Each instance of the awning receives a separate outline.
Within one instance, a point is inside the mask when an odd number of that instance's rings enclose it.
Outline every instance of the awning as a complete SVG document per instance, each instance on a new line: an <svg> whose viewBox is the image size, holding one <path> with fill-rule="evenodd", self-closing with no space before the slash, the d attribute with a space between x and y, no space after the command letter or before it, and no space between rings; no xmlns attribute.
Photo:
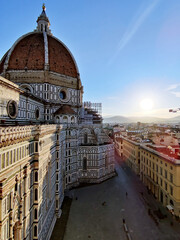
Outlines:
<svg viewBox="0 0 180 240"><path fill-rule="evenodd" d="M172 206L170 205L168 205L166 206L169 211L170 211L174 210Z"/></svg>

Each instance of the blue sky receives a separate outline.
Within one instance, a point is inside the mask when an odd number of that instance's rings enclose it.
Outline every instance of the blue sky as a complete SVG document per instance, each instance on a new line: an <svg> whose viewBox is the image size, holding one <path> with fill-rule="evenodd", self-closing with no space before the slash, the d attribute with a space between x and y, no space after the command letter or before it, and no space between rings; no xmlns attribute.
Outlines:
<svg viewBox="0 0 180 240"><path fill-rule="evenodd" d="M103 106L103 115L145 116L174 117L180 114L167 113L169 108L180 108L180 0L122 0L68 0L64 1L54 0L48 1L30 0L1 0L0 17L1 28L0 51L0 59L4 54L20 36L35 29L36 27L36 21L42 10L42 4L45 3L46 7L46 12L51 24L52 34L65 43L71 51L75 58L78 65L84 89L84 101L89 100L93 102L102 102ZM142 109L141 104L144 99L150 99L152 103L152 109Z"/></svg>

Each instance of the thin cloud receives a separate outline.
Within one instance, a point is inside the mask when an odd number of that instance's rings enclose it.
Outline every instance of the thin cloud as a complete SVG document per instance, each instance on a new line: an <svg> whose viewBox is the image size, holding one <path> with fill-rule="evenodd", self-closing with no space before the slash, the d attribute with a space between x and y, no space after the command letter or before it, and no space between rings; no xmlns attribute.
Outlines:
<svg viewBox="0 0 180 240"><path fill-rule="evenodd" d="M173 94L177 97L180 98L180 92L170 92Z"/></svg>
<svg viewBox="0 0 180 240"><path fill-rule="evenodd" d="M169 91L175 89L180 86L180 84L173 84L169 86L166 90L167 91Z"/></svg>
<svg viewBox="0 0 180 240"><path fill-rule="evenodd" d="M145 20L151 13L155 8L157 5L161 0L154 0L151 4L147 6L147 7L134 22L134 24L127 29L127 30L124 34L118 45L118 49L116 53L113 58L108 62L111 63L114 59L119 53L128 43L132 38L138 30L141 25L142 25Z"/></svg>

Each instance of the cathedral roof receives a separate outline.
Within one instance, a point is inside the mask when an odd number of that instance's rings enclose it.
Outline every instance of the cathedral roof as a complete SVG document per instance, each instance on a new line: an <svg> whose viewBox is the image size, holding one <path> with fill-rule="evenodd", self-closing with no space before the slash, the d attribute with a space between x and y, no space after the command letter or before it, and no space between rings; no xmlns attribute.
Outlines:
<svg viewBox="0 0 180 240"><path fill-rule="evenodd" d="M68 105L62 105L54 114L54 115L65 114L75 115L77 113Z"/></svg>
<svg viewBox="0 0 180 240"><path fill-rule="evenodd" d="M75 78L77 78L79 75L78 69L75 61L69 49L58 39L52 36L51 32L49 28L50 24L49 20L46 15L45 11L45 7L43 4L43 10L41 14L37 20L37 29L33 32L26 34L19 38L1 60L0 63L0 74L5 73L9 71L26 71L46 70L61 74L62 75L69 76Z"/></svg>

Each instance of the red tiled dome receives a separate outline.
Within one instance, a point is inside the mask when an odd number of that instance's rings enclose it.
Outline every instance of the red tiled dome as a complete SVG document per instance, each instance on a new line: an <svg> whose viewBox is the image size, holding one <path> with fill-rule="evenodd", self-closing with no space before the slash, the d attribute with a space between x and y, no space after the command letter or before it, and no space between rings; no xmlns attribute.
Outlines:
<svg viewBox="0 0 180 240"><path fill-rule="evenodd" d="M76 67L72 58L69 52L61 43L54 38L50 36L48 36L49 52L49 70L52 71L60 73L64 75L72 76L73 77L77 77L77 72Z"/></svg>
<svg viewBox="0 0 180 240"><path fill-rule="evenodd" d="M2 59L0 63L0 73L3 73L4 64L7 63L7 70L45 70L45 43L43 33L33 32L22 37L17 41L9 51ZM50 35L47 35L48 43L48 56L49 70L57 73L76 78L78 76L78 72L75 61L73 57L70 52L64 44L57 39Z"/></svg>
<svg viewBox="0 0 180 240"><path fill-rule="evenodd" d="M39 33L35 33L37 34L32 34L25 37L17 43L10 56L7 70L23 70L26 68L29 70L43 70L44 68L45 57L44 56L44 41L43 34Z"/></svg>

